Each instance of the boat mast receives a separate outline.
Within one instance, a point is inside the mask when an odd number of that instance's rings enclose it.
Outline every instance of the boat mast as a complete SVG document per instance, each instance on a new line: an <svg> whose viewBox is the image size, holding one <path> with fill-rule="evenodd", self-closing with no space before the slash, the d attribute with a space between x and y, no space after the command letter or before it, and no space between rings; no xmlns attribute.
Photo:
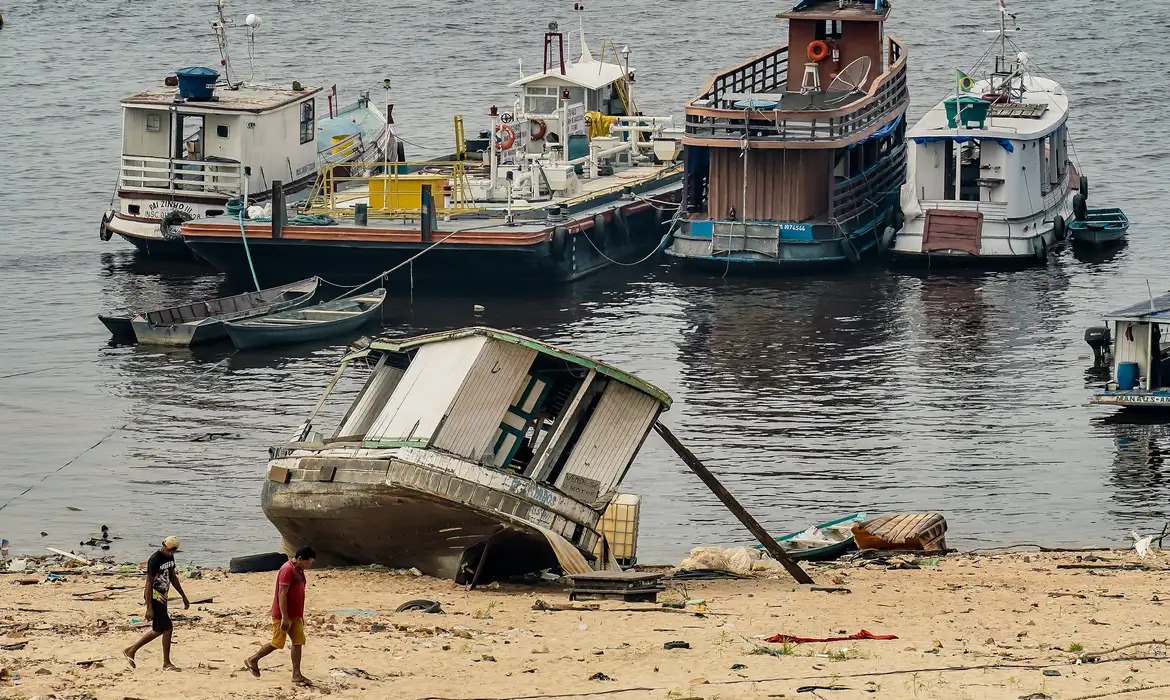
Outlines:
<svg viewBox="0 0 1170 700"><path fill-rule="evenodd" d="M218 20L211 23L215 34L221 58L221 64L224 70L224 76L229 88L234 89L227 38L227 27L234 25L233 21L225 16L226 0L218 0L217 7Z"/></svg>

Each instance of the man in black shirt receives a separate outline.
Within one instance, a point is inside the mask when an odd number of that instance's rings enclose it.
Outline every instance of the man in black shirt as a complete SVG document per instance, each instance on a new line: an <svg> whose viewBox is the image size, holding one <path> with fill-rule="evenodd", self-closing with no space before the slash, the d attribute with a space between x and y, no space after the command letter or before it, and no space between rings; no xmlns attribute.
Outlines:
<svg viewBox="0 0 1170 700"><path fill-rule="evenodd" d="M152 624L152 630L144 634L140 640L122 652L132 668L136 668L135 657L138 650L156 638L163 637L163 670L180 670L171 663L170 654L173 625L167 609L167 598L172 585L182 598L185 610L189 608L190 604L175 572L174 554L179 551L180 539L171 535L163 541L163 546L148 559L145 591L146 617Z"/></svg>

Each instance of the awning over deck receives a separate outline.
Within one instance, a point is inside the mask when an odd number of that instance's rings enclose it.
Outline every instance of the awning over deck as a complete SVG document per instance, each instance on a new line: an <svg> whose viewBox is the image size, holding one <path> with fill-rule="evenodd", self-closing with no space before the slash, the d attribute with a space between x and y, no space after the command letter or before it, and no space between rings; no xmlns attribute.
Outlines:
<svg viewBox="0 0 1170 700"><path fill-rule="evenodd" d="M1010 139L1000 138L989 139L976 136L932 136L930 137L913 137L913 141L918 144L943 141L949 140L960 143L964 143L973 140L992 140L996 142L1006 151L1010 153L1016 149Z"/></svg>

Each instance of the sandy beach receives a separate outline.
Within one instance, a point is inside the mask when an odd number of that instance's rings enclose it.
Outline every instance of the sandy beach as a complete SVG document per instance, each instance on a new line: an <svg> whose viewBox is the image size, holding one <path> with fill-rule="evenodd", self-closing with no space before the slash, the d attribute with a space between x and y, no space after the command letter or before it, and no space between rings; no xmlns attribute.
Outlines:
<svg viewBox="0 0 1170 700"><path fill-rule="evenodd" d="M183 583L192 601L214 596L214 603L194 605L176 625L173 657L182 672L162 672L158 641L140 651L137 670L131 670L119 652L141 633L129 621L142 614L140 576L73 574L56 583L28 574L0 578L0 698L307 698L324 695L342 698L704 698L1019 698L1069 700L1126 691L1124 698L1170 697L1170 669L1161 645L1139 646L1104 655L1098 663L1076 663L1084 654L1166 637L1164 559L1137 560L1131 552L1097 553L960 555L919 561L920 569L892 569L885 563L810 566L818 585L845 588L849 592L819 592L779 579L672 582L659 600L692 600L685 612L604 600L597 610L534 611L536 601L568 606L563 585L501 585L470 591L446 581L372 570L319 570L310 572L305 672L316 687L296 688L290 683L287 651L265 659L259 681L243 670L242 661L268 635L273 574L233 575L209 569ZM795 644L769 644L760 637L782 634L804 637L846 636L862 630L898 639ZM420 597L440 601L445 614L394 611L401 603ZM671 641L686 641L690 649L664 649ZM17 578L39 578L36 585L13 585ZM803 691L804 686L835 686L843 689ZM172 602L172 614L183 614L181 603Z"/></svg>

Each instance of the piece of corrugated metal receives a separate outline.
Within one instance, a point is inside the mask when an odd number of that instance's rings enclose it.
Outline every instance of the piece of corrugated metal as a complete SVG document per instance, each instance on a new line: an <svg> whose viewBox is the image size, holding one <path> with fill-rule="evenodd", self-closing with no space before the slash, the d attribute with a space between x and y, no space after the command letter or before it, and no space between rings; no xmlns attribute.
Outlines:
<svg viewBox="0 0 1170 700"><path fill-rule="evenodd" d="M528 374L536 355L535 351L527 347L490 339L480 352L453 401L441 428L432 443L434 447L477 461L482 461L489 455L498 435L498 430L507 410L528 382Z"/></svg>
<svg viewBox="0 0 1170 700"><path fill-rule="evenodd" d="M567 461L556 485L560 488L569 474L597 481L600 485L600 495L611 491L640 446L658 412L659 404L654 399L623 384L611 380Z"/></svg>
<svg viewBox="0 0 1170 700"><path fill-rule="evenodd" d="M363 435L380 413L391 395L405 374L404 370L384 364L384 359L371 375L344 420L333 437L350 437Z"/></svg>
<svg viewBox="0 0 1170 700"><path fill-rule="evenodd" d="M405 374L366 436L366 440L418 439L429 440L449 408L462 383L488 339L481 336L471 336L420 347Z"/></svg>

